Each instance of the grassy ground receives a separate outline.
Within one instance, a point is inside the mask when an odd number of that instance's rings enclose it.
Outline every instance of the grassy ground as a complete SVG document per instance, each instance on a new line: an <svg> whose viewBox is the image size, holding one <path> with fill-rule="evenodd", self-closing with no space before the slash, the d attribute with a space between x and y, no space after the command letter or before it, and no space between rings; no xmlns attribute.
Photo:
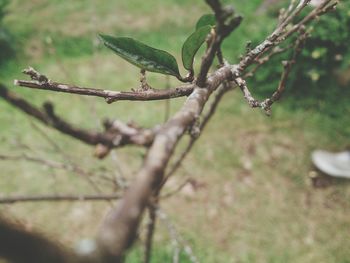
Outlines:
<svg viewBox="0 0 350 263"><path fill-rule="evenodd" d="M169 191L190 177L196 184L188 184L179 194L163 202L164 209L202 262L279 263L307 263L311 262L340 263L350 262L349 235L350 187L346 181L334 181L326 188L312 188L308 177L311 170L310 153L315 148L339 150L348 144L349 135L341 128L350 126L348 119L332 119L311 110L291 110L282 103L276 104L271 118L249 108L238 91L227 94L216 115L191 154L165 191ZM148 0L117 1L107 0L66 1L40 0L30 1L12 0L5 24L16 38L17 57L4 65L0 72L1 81L10 86L14 78L22 78L20 71L30 64L55 80L110 89L127 90L138 85L137 70L100 46L95 38L98 32L135 37L155 47L164 49L179 57L182 42L193 29L193 25L198 17L209 10L202 1ZM111 175L120 170L130 179L139 166L143 151L136 149L121 149L105 160L99 161L92 157L92 149L30 120L0 100L0 153L12 155L25 152L30 155L66 163L75 163L88 172ZM0 206L0 212L20 219L27 228L43 229L64 242L74 245L80 239L94 235L101 219L111 205L107 203L67 203L53 204L42 203ZM102 100L40 91L12 88L37 105L48 99L55 103L57 112L74 122L87 128L100 128L99 120L105 117L116 118L126 121L132 120L149 127L164 120L165 102L132 103L124 102L107 105ZM1 161L0 194L41 193L91 193L95 191L89 184L75 173L49 168L24 161L12 162ZM245 16L244 25L225 42L225 53L230 61L235 61L252 35L263 35L273 27L273 21L265 17L259 18L255 11L262 1L234 1L237 10ZM156 238L155 256L153 262L171 262L172 247L166 228L160 223ZM149 82L156 87L164 86L165 78L151 73ZM139 262L141 251L138 247L130 253L128 262ZM99 180L100 191L111 192L114 187ZM184 99L171 101L171 113L179 108ZM44 134L59 145L60 151L55 150L52 144L46 140ZM183 254L181 262L191 262ZM178 84L174 79L171 84Z"/></svg>

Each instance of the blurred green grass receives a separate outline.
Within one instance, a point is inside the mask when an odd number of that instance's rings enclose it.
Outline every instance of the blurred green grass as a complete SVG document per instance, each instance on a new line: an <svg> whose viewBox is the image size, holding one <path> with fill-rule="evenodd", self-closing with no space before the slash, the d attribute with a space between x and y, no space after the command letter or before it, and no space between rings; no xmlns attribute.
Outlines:
<svg viewBox="0 0 350 263"><path fill-rule="evenodd" d="M350 126L348 118L334 119L312 110L298 109L292 111L281 102L274 104L272 117L268 118L260 112L249 108L239 91L227 94L210 125L173 181L177 184L189 176L204 186L180 194L164 202L163 206L202 262L284 262L308 262L346 263L350 257L348 245L350 196L349 185L342 181L324 189L312 189L307 176L312 169L309 154L315 147L341 151L348 143L348 134L343 129ZM90 0L78 1L38 0L32 1L12 0L8 9L9 13L4 22L16 40L17 56L0 67L0 80L38 106L48 99L56 104L56 112L73 122L86 128L100 129L99 120L105 117L137 122L148 128L164 120L165 102L120 102L109 105L98 99L12 87L13 79L22 78L20 71L30 65L58 81L107 89L128 90L138 86L138 70L120 59L100 45L95 34L101 32L110 34L132 36L148 44L171 52L180 61L181 44L192 31L197 17L210 10L201 0L191 1L160 0L104 1ZM111 157L99 162L92 157L93 149L36 123L66 154L58 154L27 117L0 99L0 153L19 154L23 152L65 163L74 162L88 171L111 174L118 168L131 177L139 166L144 151L135 148L121 149L116 152L118 163ZM109 204L83 203L70 203L51 204L41 203L0 206L0 212L22 219L28 227L42 228L65 243L74 244L81 238L95 234L101 219L109 208ZM0 194L29 193L34 194L51 192L84 193L95 191L73 172L52 169L24 161L2 162L1 169ZM261 0L248 1L230 1L245 18L243 24L224 44L224 53L230 62L235 62L244 49L247 41L270 32L276 21L272 18L256 13ZM170 242L166 229L161 226L156 235L154 262L171 262ZM153 87L165 87L165 77L150 73L149 81ZM139 262L142 253L139 243L136 249L130 252L128 263ZM184 99L171 101L172 114L180 107ZM110 192L114 187L101 183L102 191ZM185 255L180 262L189 262ZM179 83L170 79L171 86Z"/></svg>

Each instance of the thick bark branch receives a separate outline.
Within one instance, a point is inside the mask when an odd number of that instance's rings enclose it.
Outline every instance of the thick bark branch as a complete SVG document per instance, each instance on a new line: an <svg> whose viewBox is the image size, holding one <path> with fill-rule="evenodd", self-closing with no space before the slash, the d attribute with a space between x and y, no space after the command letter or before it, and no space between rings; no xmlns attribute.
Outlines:
<svg viewBox="0 0 350 263"><path fill-rule="evenodd" d="M195 143L199 138L199 137L203 130L206 126L208 122L214 114L221 100L225 93L229 91L232 87L232 83L224 83L218 90L212 103L209 108L208 112L204 115L199 127L200 132L199 136L192 136L190 141L183 152L182 152L178 158L167 173L162 183L162 187L166 182L178 169L181 165L183 161L191 150Z"/></svg>
<svg viewBox="0 0 350 263"><path fill-rule="evenodd" d="M208 78L206 88L201 88L197 87L187 100L180 111L166 123L163 126L157 134L152 145L149 149L143 165L141 169L138 173L135 181L126 192L124 197L118 207L111 212L101 227L99 235L99 241L101 249L106 257L106 262L120 262L123 258L125 252L135 239L139 223L144 210L147 205L150 198L160 185L164 177L164 172L168 162L178 142L183 135L200 114L211 93L225 80L232 76L231 68L227 66L220 69L214 73Z"/></svg>
<svg viewBox="0 0 350 263"><path fill-rule="evenodd" d="M75 263L79 262L78 258L72 253L65 250L59 244L55 243L39 234L27 231L22 227L17 224L11 223L0 217L0 257L5 258L16 263L26 263L30 262L41 263Z"/></svg>

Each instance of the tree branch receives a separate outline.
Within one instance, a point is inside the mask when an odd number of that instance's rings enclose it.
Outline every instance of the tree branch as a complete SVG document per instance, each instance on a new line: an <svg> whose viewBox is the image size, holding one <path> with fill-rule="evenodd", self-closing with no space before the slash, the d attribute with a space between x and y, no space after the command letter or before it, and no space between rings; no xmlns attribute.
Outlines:
<svg viewBox="0 0 350 263"><path fill-rule="evenodd" d="M264 107L268 110L270 110L273 103L279 100L284 92L287 80L293 66L296 62L298 56L301 52L307 38L308 38L309 34L306 32L302 31L300 36L296 41L295 45L294 46L294 51L292 57L289 61L282 61L284 69L278 86L278 87L271 97L267 99L263 102L265 106Z"/></svg>
<svg viewBox="0 0 350 263"><path fill-rule="evenodd" d="M214 114L221 100L225 93L232 89L232 85L231 87L229 83L224 83L218 90L212 103L209 107L208 111L204 116L201 123L199 128L200 132L199 136L192 136L191 139L188 144L184 150L176 160L170 169L167 173L162 183L162 186L166 183L169 178L176 172L181 165L183 161L191 150L195 143L199 138L201 133L204 129L206 125L211 118Z"/></svg>
<svg viewBox="0 0 350 263"><path fill-rule="evenodd" d="M208 47L204 56L203 56L199 74L197 75L196 85L203 88L206 84L207 75L215 57L217 53L221 51L221 45L224 39L233 31L239 26L242 20L242 16L235 16L235 13L232 7L228 6L224 8L221 4L219 0L206 0L207 4L208 3L215 13L216 18L217 22L216 30L213 30L208 41Z"/></svg>
<svg viewBox="0 0 350 263"><path fill-rule="evenodd" d="M142 167L138 173L135 181L126 192L124 197L116 208L112 210L101 227L99 234L99 242L102 250L106 258L106 262L117 262L121 261L127 248L131 245L135 238L140 220L144 210L148 203L150 198L159 187L164 177L164 171L173 152L178 142L188 128L200 114L211 93L226 79L231 77L231 67L224 67L211 74L207 81L207 85L205 89L198 87L193 92L186 101L181 110L161 127L148 151Z"/></svg>
<svg viewBox="0 0 350 263"><path fill-rule="evenodd" d="M36 89L46 90L66 93L90 96L101 97L105 99L107 103L111 103L122 100L139 101L164 100L191 95L194 86L190 85L180 86L173 89L163 89L159 90L151 88L147 90L129 91L131 92L117 91L105 90L92 88L80 87L72 85L54 82L49 79L44 75L33 69L34 68L29 67L28 69L23 70L23 73L29 75L32 79L31 81L21 80L15 80L14 84L18 86Z"/></svg>
<svg viewBox="0 0 350 263"><path fill-rule="evenodd" d="M256 64L254 68L248 72L246 74L245 72L244 78L252 77L257 72L260 67L266 63L273 57L277 55L285 52L291 49L294 45L292 44L285 47L276 46L276 47L272 49L270 53L260 58L259 57L255 59L254 64Z"/></svg>
<svg viewBox="0 0 350 263"><path fill-rule="evenodd" d="M57 195L37 195L33 196L27 195L20 195L12 196L0 197L0 204L11 204L21 202L21 203L26 202L49 202L72 201L102 201L119 199L122 197L118 194L103 194L87 195L83 194L79 195L59 194Z"/></svg>
<svg viewBox="0 0 350 263"><path fill-rule="evenodd" d="M170 220L168 216L163 210L158 207L157 212L157 214L160 220L165 224L172 239L175 249L174 253L173 262L175 263L179 262L180 244L183 249L191 263L199 263L198 259L195 255L191 247L178 232L174 225L173 224Z"/></svg>
<svg viewBox="0 0 350 263"><path fill-rule="evenodd" d="M8 259L12 262L21 263L33 262L38 263L75 263L79 262L78 258L71 252L67 251L59 244L55 243L39 234L27 231L22 227L17 224L11 223L3 218L0 217L0 257Z"/></svg>
<svg viewBox="0 0 350 263"><path fill-rule="evenodd" d="M306 40L310 33L305 32L305 28L301 27L300 29L300 36L296 40L294 47L294 52L291 59L288 61L283 61L284 70L282 74L280 82L276 90L271 97L264 100L265 101L259 102L258 100L254 99L247 86L246 81L239 77L235 79L235 81L242 91L244 95L244 97L252 108L258 107L264 110L269 116L271 113L271 107L273 103L280 99L285 88L286 82L292 68L292 67L296 62L297 57L300 53ZM273 56L276 53L272 53Z"/></svg>
<svg viewBox="0 0 350 263"><path fill-rule="evenodd" d="M80 176L87 181L94 190L98 192L102 192L98 186L91 178L96 174L86 170L75 163L71 161L69 156L64 156L68 163L62 163L55 161L37 157L24 153L20 155L5 155L0 153L0 160L9 161L16 161L23 160L43 165L50 168L55 169L62 169L69 172L73 172ZM111 182L119 189L120 188L116 180L107 176L101 175L98 177L106 181Z"/></svg>
<svg viewBox="0 0 350 263"><path fill-rule="evenodd" d="M293 20L308 4L311 0L300 0L300 4L293 10L289 16L285 17L283 21L281 21L273 33L268 36L263 42L253 49L245 56L241 60L238 65L237 72L239 77L243 71L256 60L256 58L260 56L272 48L284 41L294 33L299 30L311 21L317 17L327 12L332 10L336 5L338 1L328 0L324 0L324 2L313 10L303 19L300 22L288 27Z"/></svg>
<svg viewBox="0 0 350 263"><path fill-rule="evenodd" d="M145 244L145 248L144 254L143 263L150 263L151 259L152 249L153 239L156 223L157 217L156 208L153 206L149 206L148 210L149 212L149 221L147 226L147 230Z"/></svg>
<svg viewBox="0 0 350 263"><path fill-rule="evenodd" d="M43 105L44 110L38 108L16 94L8 90L4 85L0 84L0 96L9 103L30 116L38 120L47 126L51 127L63 133L90 145L98 145L100 144L105 146L109 149L123 146L129 144L143 146L147 146L152 143L154 135L154 130L137 128L132 127L119 121L109 122L108 127L105 132L98 132L82 129L74 126L56 115L53 105L48 102Z"/></svg>

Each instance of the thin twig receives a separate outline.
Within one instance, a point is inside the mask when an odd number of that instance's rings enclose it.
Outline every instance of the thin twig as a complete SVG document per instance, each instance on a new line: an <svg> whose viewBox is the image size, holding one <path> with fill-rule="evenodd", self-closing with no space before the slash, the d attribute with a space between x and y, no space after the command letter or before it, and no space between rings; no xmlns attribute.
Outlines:
<svg viewBox="0 0 350 263"><path fill-rule="evenodd" d="M296 0L291 0L289 5L287 9L288 10L284 9L280 10L279 20L279 24L280 24L285 20L295 7L295 4Z"/></svg>
<svg viewBox="0 0 350 263"><path fill-rule="evenodd" d="M246 78L254 76L255 74L261 66L268 62L273 57L277 55L285 52L291 49L291 48L295 45L291 44L287 46L282 48L278 46L272 49L270 53L260 58L255 58L257 59L253 62L256 64L254 68L248 72L246 74L245 72L244 78Z"/></svg>
<svg viewBox="0 0 350 263"><path fill-rule="evenodd" d="M164 117L164 121L165 123L168 119L170 115L170 108L171 100L165 100L165 106ZM165 81L165 89L170 89L170 77L167 75L166 74Z"/></svg>
<svg viewBox="0 0 350 263"><path fill-rule="evenodd" d="M270 109L273 103L277 101L281 98L283 92L284 92L287 80L292 68L292 67L296 62L296 60L298 56L301 52L304 44L309 34L307 33L302 33L295 43L294 52L291 59L288 61L284 61L283 64L284 69L282 74L281 77L278 87L271 97L267 99L263 102L266 106L264 106L268 109Z"/></svg>
<svg viewBox="0 0 350 263"><path fill-rule="evenodd" d="M50 202L71 201L108 201L122 198L120 194L102 194L88 195L84 194L78 195L70 195L66 194L52 195L48 194L46 195L37 195L33 196L29 195L18 195L14 196L0 197L0 204L8 204L28 202Z"/></svg>
<svg viewBox="0 0 350 263"><path fill-rule="evenodd" d="M28 119L30 120L30 124L34 129L35 130L52 146L53 150L55 150L57 152L63 153L63 151L59 145L51 138L50 137L47 132L43 131L41 127L39 127L32 119Z"/></svg>
<svg viewBox="0 0 350 263"><path fill-rule="evenodd" d="M178 232L173 224L170 220L167 214L163 210L158 207L157 212L159 218L166 226L172 239L172 242L174 246L174 251L173 262L179 262L180 245L182 247L184 251L187 255L189 260L193 263L199 263L198 259L194 253L192 248L191 247L185 239L181 237L181 236Z"/></svg>
<svg viewBox="0 0 350 263"><path fill-rule="evenodd" d="M292 11L290 15L283 20L274 31L274 32L267 37L264 41L253 49L245 56L241 60L236 70L237 72L236 76L240 76L243 71L250 65L254 62L256 58L262 55L269 50L274 47L278 45L292 34L300 29L300 27L305 26L309 22L314 19L320 14L321 6L312 11L308 16L298 23L291 27L291 29L286 30L288 26L292 21L307 5L310 0L301 0L300 4ZM324 0L328 3L332 2L332 0Z"/></svg>
<svg viewBox="0 0 350 263"><path fill-rule="evenodd" d="M260 102L253 97L246 83L246 81L239 77L236 78L235 81L242 91L244 95L244 97L252 108L256 108L258 107L262 109L269 115L271 114L271 107L273 103L280 99L282 94L285 89L286 82L291 70L293 65L296 63L296 59L298 55L301 51L304 44L306 40L309 35L302 26L300 29L300 35L297 39L294 45L294 52L291 59L283 62L284 70L281 77L278 87L271 97L264 100Z"/></svg>
<svg viewBox="0 0 350 263"><path fill-rule="evenodd" d="M74 94L89 96L101 97L105 99L108 103L112 103L118 101L124 100L137 101L141 101L162 100L176 98L185 96L189 96L192 92L194 87L191 85L180 86L173 89L152 89L132 91L128 92L124 91L117 91L107 90L92 88L82 87L61 83L51 81L49 78L30 67L22 71L33 79L31 81L23 80L15 80L14 84L18 86L30 88L37 89L60 92Z"/></svg>
<svg viewBox="0 0 350 263"><path fill-rule="evenodd" d="M164 194L161 196L160 197L161 200L163 200L167 198L171 197L175 195L179 192L189 183L191 179L189 178L187 179L176 188L176 189ZM169 173L167 177L166 180L169 176ZM179 165L175 166L178 167L179 167ZM172 175L171 173L170 176Z"/></svg>
<svg viewBox="0 0 350 263"><path fill-rule="evenodd" d="M70 161L70 164L60 163L59 162L46 159L38 157L34 157L30 156L29 155L24 153L25 154L17 155L8 155L0 154L0 160L14 161L23 160L43 165L50 168L55 169L61 169L66 171L73 172L80 176L87 181L87 182L97 193L101 193L102 191L98 185L94 182L93 178L94 174L90 172L85 171L85 170L74 163ZM106 179L105 177L101 177L102 179Z"/></svg>
<svg viewBox="0 0 350 263"><path fill-rule="evenodd" d="M144 254L143 263L150 263L151 259L152 249L154 232L155 228L157 215L155 206L149 206L148 210L149 212L149 221L147 226L147 230L145 244Z"/></svg>

